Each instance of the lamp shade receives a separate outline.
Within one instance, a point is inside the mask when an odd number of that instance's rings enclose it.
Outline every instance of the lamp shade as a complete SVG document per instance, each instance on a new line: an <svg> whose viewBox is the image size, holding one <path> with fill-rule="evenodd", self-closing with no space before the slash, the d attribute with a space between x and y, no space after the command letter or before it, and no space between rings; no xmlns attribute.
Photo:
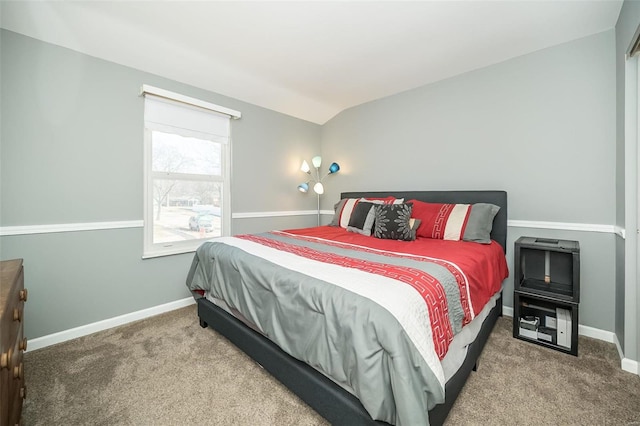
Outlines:
<svg viewBox="0 0 640 426"><path fill-rule="evenodd" d="M303 160L303 162L301 166L300 170L305 173L309 173L310 171L310 167L306 160Z"/></svg>
<svg viewBox="0 0 640 426"><path fill-rule="evenodd" d="M303 193L307 193L309 189L309 184L305 182L306 183L303 183L298 186L298 190Z"/></svg>
<svg viewBox="0 0 640 426"><path fill-rule="evenodd" d="M316 156L312 158L312 163L315 168L319 168L320 167L322 163L322 159L321 156Z"/></svg>
<svg viewBox="0 0 640 426"><path fill-rule="evenodd" d="M330 165L329 169L329 173L332 174L337 172L340 170L340 166L336 163L334 162Z"/></svg>
<svg viewBox="0 0 640 426"><path fill-rule="evenodd" d="M316 193L320 195L324 193L324 188L322 183L321 182L317 182L314 186L313 188Z"/></svg>

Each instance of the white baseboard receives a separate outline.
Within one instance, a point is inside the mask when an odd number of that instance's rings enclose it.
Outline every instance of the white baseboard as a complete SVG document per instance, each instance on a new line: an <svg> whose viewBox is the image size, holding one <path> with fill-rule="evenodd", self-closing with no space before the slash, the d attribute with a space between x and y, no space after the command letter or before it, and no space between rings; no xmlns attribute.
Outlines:
<svg viewBox="0 0 640 426"><path fill-rule="evenodd" d="M640 375L640 364L638 362L624 357L624 353L616 335L614 335L614 342L618 351L619 355L621 359L621 366L622 370L626 371L631 373Z"/></svg>
<svg viewBox="0 0 640 426"><path fill-rule="evenodd" d="M625 371L638 375L640 375L640 364L636 361L626 358L622 358L621 365L622 369Z"/></svg>
<svg viewBox="0 0 640 426"><path fill-rule="evenodd" d="M513 317L513 309L512 307L504 306L503 304L503 315L510 317Z"/></svg>
<svg viewBox="0 0 640 426"><path fill-rule="evenodd" d="M617 337L618 336L614 334L614 342L618 351L619 357L622 359L624 359L624 353Z"/></svg>
<svg viewBox="0 0 640 426"><path fill-rule="evenodd" d="M615 333L583 325L579 325L578 334L584 336L593 338L604 341L610 343L615 343Z"/></svg>
<svg viewBox="0 0 640 426"><path fill-rule="evenodd" d="M631 373L640 375L640 363L638 362L624 357L623 351L615 333L583 325L579 325L578 331L579 335L593 338L615 344L621 360L621 369ZM513 317L513 308L511 307L503 306L503 314L506 316Z"/></svg>
<svg viewBox="0 0 640 426"><path fill-rule="evenodd" d="M188 306L195 303L194 297L186 298L160 305L126 314L100 321L29 340L28 343L28 351L32 351L80 337L111 328L129 323Z"/></svg>

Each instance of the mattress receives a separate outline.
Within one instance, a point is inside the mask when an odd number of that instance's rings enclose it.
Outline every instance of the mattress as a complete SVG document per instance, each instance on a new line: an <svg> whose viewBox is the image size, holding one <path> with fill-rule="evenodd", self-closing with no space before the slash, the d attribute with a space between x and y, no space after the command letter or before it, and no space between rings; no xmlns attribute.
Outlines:
<svg viewBox="0 0 640 426"><path fill-rule="evenodd" d="M279 345L285 352L307 363L358 397L372 418L395 424L425 424L427 411L444 400L444 385L463 360L468 343L473 340L483 318L495 301L507 272L503 250L497 243L483 244L435 240L414 242L386 241L351 233L336 227L317 227L300 230L221 238L205 244L198 249L187 282L191 291L204 291L209 299L233 313Z"/></svg>

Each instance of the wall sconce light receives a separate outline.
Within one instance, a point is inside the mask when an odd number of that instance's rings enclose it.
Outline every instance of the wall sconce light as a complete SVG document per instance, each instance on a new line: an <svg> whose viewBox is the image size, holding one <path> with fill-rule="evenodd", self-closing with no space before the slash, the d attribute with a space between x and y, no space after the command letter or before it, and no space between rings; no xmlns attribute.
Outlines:
<svg viewBox="0 0 640 426"><path fill-rule="evenodd" d="M310 166L305 159L303 162L300 169L301 171L310 175L310 180L299 185L298 190L303 193L309 192L310 183L313 183L312 187L317 196L317 221L319 227L320 225L320 195L324 193L324 187L322 181L326 176L337 173L340 169L340 166L334 162L329 166L329 170L326 175L320 177L320 169L322 162L322 158L319 156L314 156L311 161L315 171L315 176L313 176Z"/></svg>

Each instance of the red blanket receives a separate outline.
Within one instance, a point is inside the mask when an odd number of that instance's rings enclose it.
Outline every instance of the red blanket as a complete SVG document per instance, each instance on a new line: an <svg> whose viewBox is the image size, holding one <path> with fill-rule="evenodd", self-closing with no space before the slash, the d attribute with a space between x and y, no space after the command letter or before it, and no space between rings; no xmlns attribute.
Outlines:
<svg viewBox="0 0 640 426"><path fill-rule="evenodd" d="M471 318L465 319L465 323L471 320L476 314L480 312L491 297L500 290L502 282L508 277L508 268L502 247L495 240L488 244L481 244L473 242L440 240L423 238L419 237L414 241L404 241L381 239L349 232L342 228L329 226L320 226L311 228L295 229L284 231L288 233L301 236L319 238L359 246L363 248L390 252L395 255L416 257L415 256L441 260L457 277L461 274L466 281L463 285L468 287L471 305ZM463 300L463 307L468 301Z"/></svg>

